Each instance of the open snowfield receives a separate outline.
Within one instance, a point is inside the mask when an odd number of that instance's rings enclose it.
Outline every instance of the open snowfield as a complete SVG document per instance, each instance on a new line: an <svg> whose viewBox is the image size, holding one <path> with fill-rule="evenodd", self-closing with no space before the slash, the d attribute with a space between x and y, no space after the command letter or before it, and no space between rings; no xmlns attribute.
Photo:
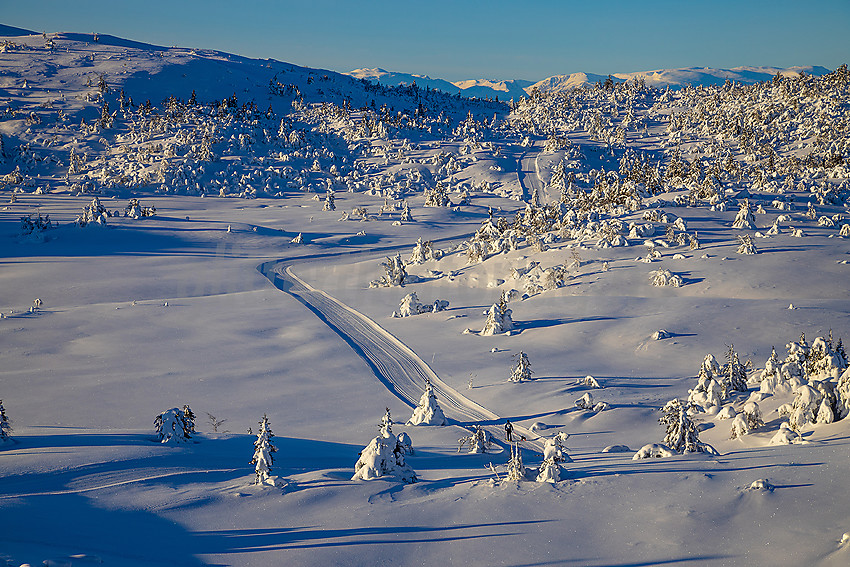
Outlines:
<svg viewBox="0 0 850 567"><path fill-rule="evenodd" d="M850 565L850 417L850 376L838 340L850 338L850 191L848 187L848 72L782 77L764 83L657 90L632 76L628 82L532 96L510 105L403 86L386 87L334 73L203 50L150 46L108 36L69 34L0 36L0 404L11 422L0 440L0 565L306 565L637 566L652 565ZM396 445L378 430L389 409L393 434L407 433L415 451L403 457L417 482L403 482L400 465L378 478L352 481L359 456L373 439ZM658 421L667 402L695 403L676 417L694 425L700 439L664 458L632 459L643 446L675 442ZM184 443L160 443L153 418L188 403L195 415L195 432ZM273 431L275 486L255 484L254 443L264 414ZM406 426L429 382L449 424ZM537 482L546 444L561 432L568 434L557 482ZM526 473L511 481L504 420L512 421ZM495 438L484 454L457 447L478 425ZM755 400L763 421L735 440L729 435ZM487 334L487 313L508 307L513 327ZM530 360L533 379L509 381L521 350ZM697 385L700 368L709 353L724 367ZM425 312L394 318L413 291ZM736 388L727 373L741 366L748 380ZM678 286L651 285L664 269ZM724 390L714 404L705 401L713 383ZM764 372L775 346L777 373ZM789 423L791 443L775 443ZM397 253L405 273L393 270Z"/></svg>

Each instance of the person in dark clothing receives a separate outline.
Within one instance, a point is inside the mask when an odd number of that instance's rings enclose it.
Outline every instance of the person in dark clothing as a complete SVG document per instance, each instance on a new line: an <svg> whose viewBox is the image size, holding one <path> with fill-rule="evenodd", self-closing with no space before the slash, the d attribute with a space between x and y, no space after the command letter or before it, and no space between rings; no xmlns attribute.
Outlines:
<svg viewBox="0 0 850 567"><path fill-rule="evenodd" d="M507 441L512 442L512 436L513 426L509 420L506 420L505 426L506 437Z"/></svg>

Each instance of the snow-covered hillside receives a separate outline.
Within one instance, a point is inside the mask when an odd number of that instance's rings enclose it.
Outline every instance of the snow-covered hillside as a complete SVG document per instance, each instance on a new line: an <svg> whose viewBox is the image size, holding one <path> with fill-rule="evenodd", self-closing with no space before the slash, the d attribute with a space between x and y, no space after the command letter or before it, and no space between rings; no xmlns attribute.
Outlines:
<svg viewBox="0 0 850 567"><path fill-rule="evenodd" d="M531 96L467 99L424 84L375 85L371 79L199 49L164 48L100 34L36 34L0 27L0 113L0 562L9 565L592 565L846 565L850 559L849 497L843 483L850 472L850 379L844 342L850 335L850 209L849 71L780 73L773 69L737 69L733 84L704 69L659 73L659 82L700 75L702 88L655 89L656 82L586 77L576 88L530 89ZM511 89L523 83L464 82L462 89Z"/></svg>
<svg viewBox="0 0 850 567"><path fill-rule="evenodd" d="M414 83L421 87L426 87L470 98L497 99L503 101L518 100L531 94L534 90L545 93L555 93L581 88L591 88L600 83L605 83L609 76L583 72L551 76L536 82L518 79L497 81L482 79L450 82L442 79L433 79L426 76L395 72L389 72L379 68L371 69L358 69L345 74L387 86L408 86ZM648 86L660 89L667 88L679 89L689 86L720 86L727 82L749 85L770 80L777 75L796 77L803 74L819 77L830 72L822 66L798 66L785 68L744 66L728 69L700 67L619 73L609 75L614 83L641 80Z"/></svg>
<svg viewBox="0 0 850 567"><path fill-rule="evenodd" d="M504 102L522 97L527 95L526 88L533 84L533 81L519 80L510 80L496 81L483 79L459 81L454 83L441 79L434 79L429 76L387 71L380 68L364 68L351 71L345 74L358 79L365 80L387 86L409 86L415 83L418 87L434 89L451 94L460 95L467 98L498 99Z"/></svg>

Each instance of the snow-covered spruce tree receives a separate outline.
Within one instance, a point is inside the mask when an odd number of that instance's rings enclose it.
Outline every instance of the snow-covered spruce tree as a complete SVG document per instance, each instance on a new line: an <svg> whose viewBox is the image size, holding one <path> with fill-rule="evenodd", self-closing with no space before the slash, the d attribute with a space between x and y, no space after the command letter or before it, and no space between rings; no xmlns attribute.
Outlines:
<svg viewBox="0 0 850 567"><path fill-rule="evenodd" d="M532 374L531 365L527 355L522 351L520 351L512 357L516 360L516 364L512 367L511 374L508 381L519 382L532 379Z"/></svg>
<svg viewBox="0 0 850 567"><path fill-rule="evenodd" d="M5 409L3 405L2 400L0 400L0 443L6 442L10 437L12 430L11 424L5 412Z"/></svg>
<svg viewBox="0 0 850 567"><path fill-rule="evenodd" d="M408 204L405 200L400 219L403 222L412 222L414 221Z"/></svg>
<svg viewBox="0 0 850 567"><path fill-rule="evenodd" d="M155 418L154 423L158 439L162 443L169 443L176 444L186 442L191 439L191 432L185 418L183 410L176 408L172 408L161 413Z"/></svg>
<svg viewBox="0 0 850 567"><path fill-rule="evenodd" d="M195 420L196 416L189 406L188 404L183 406L183 412L185 427L186 431L191 435L195 435Z"/></svg>
<svg viewBox="0 0 850 567"><path fill-rule="evenodd" d="M723 375L721 380L722 394L723 399L727 399L733 391L747 392L747 371L744 365L739 362L737 353L734 350L734 345L730 345L727 350L726 355L727 362L723 369Z"/></svg>
<svg viewBox="0 0 850 567"><path fill-rule="evenodd" d="M673 399L666 404L662 410L664 415L659 419L659 423L666 426L666 432L664 444L671 449L681 453L707 452L711 454L716 454L716 450L709 445L699 440L699 430L688 414L689 404L682 404L679 399Z"/></svg>
<svg viewBox="0 0 850 567"><path fill-rule="evenodd" d="M269 424L267 416L265 413L259 424L259 429L256 440L254 443L255 450L250 464L255 464L255 485L274 485L274 478L269 475L271 471L271 466L274 462L273 455L277 450L271 440L274 436Z"/></svg>
<svg viewBox="0 0 850 567"><path fill-rule="evenodd" d="M335 211L336 209L334 192L330 188L327 192L323 205L323 211Z"/></svg>
<svg viewBox="0 0 850 567"><path fill-rule="evenodd" d="M507 332L514 329L512 318L512 310L507 307L508 300L508 296L507 292L502 292L499 301L491 306L487 314L484 327L480 333L483 336L491 336Z"/></svg>
<svg viewBox="0 0 850 567"><path fill-rule="evenodd" d="M436 399L430 381L426 379L426 388L420 399L419 404L415 409L411 417L407 422L407 425L427 425L444 426L447 422L443 412Z"/></svg>

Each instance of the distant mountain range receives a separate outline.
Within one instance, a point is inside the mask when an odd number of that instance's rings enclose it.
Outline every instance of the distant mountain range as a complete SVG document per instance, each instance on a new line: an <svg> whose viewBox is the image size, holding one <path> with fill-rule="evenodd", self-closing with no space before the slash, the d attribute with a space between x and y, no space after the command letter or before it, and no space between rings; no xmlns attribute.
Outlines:
<svg viewBox="0 0 850 567"><path fill-rule="evenodd" d="M369 69L363 68L344 73L355 78L368 80L388 86L409 85L415 82L420 87L427 87L468 97L490 98L505 101L526 96L535 88L543 92L560 92L579 87L591 86L606 80L609 76L582 72L565 75L557 75L535 82L520 79L499 81L482 79L451 82L422 75L386 71L379 68ZM789 76L797 76L802 73L818 76L830 73L829 69L819 66L798 66L788 68L766 67L740 67L725 69L698 67L611 74L614 81L623 82L643 77L647 85L659 88L680 88L690 85L722 85L726 80L747 84L769 80L778 73Z"/></svg>

